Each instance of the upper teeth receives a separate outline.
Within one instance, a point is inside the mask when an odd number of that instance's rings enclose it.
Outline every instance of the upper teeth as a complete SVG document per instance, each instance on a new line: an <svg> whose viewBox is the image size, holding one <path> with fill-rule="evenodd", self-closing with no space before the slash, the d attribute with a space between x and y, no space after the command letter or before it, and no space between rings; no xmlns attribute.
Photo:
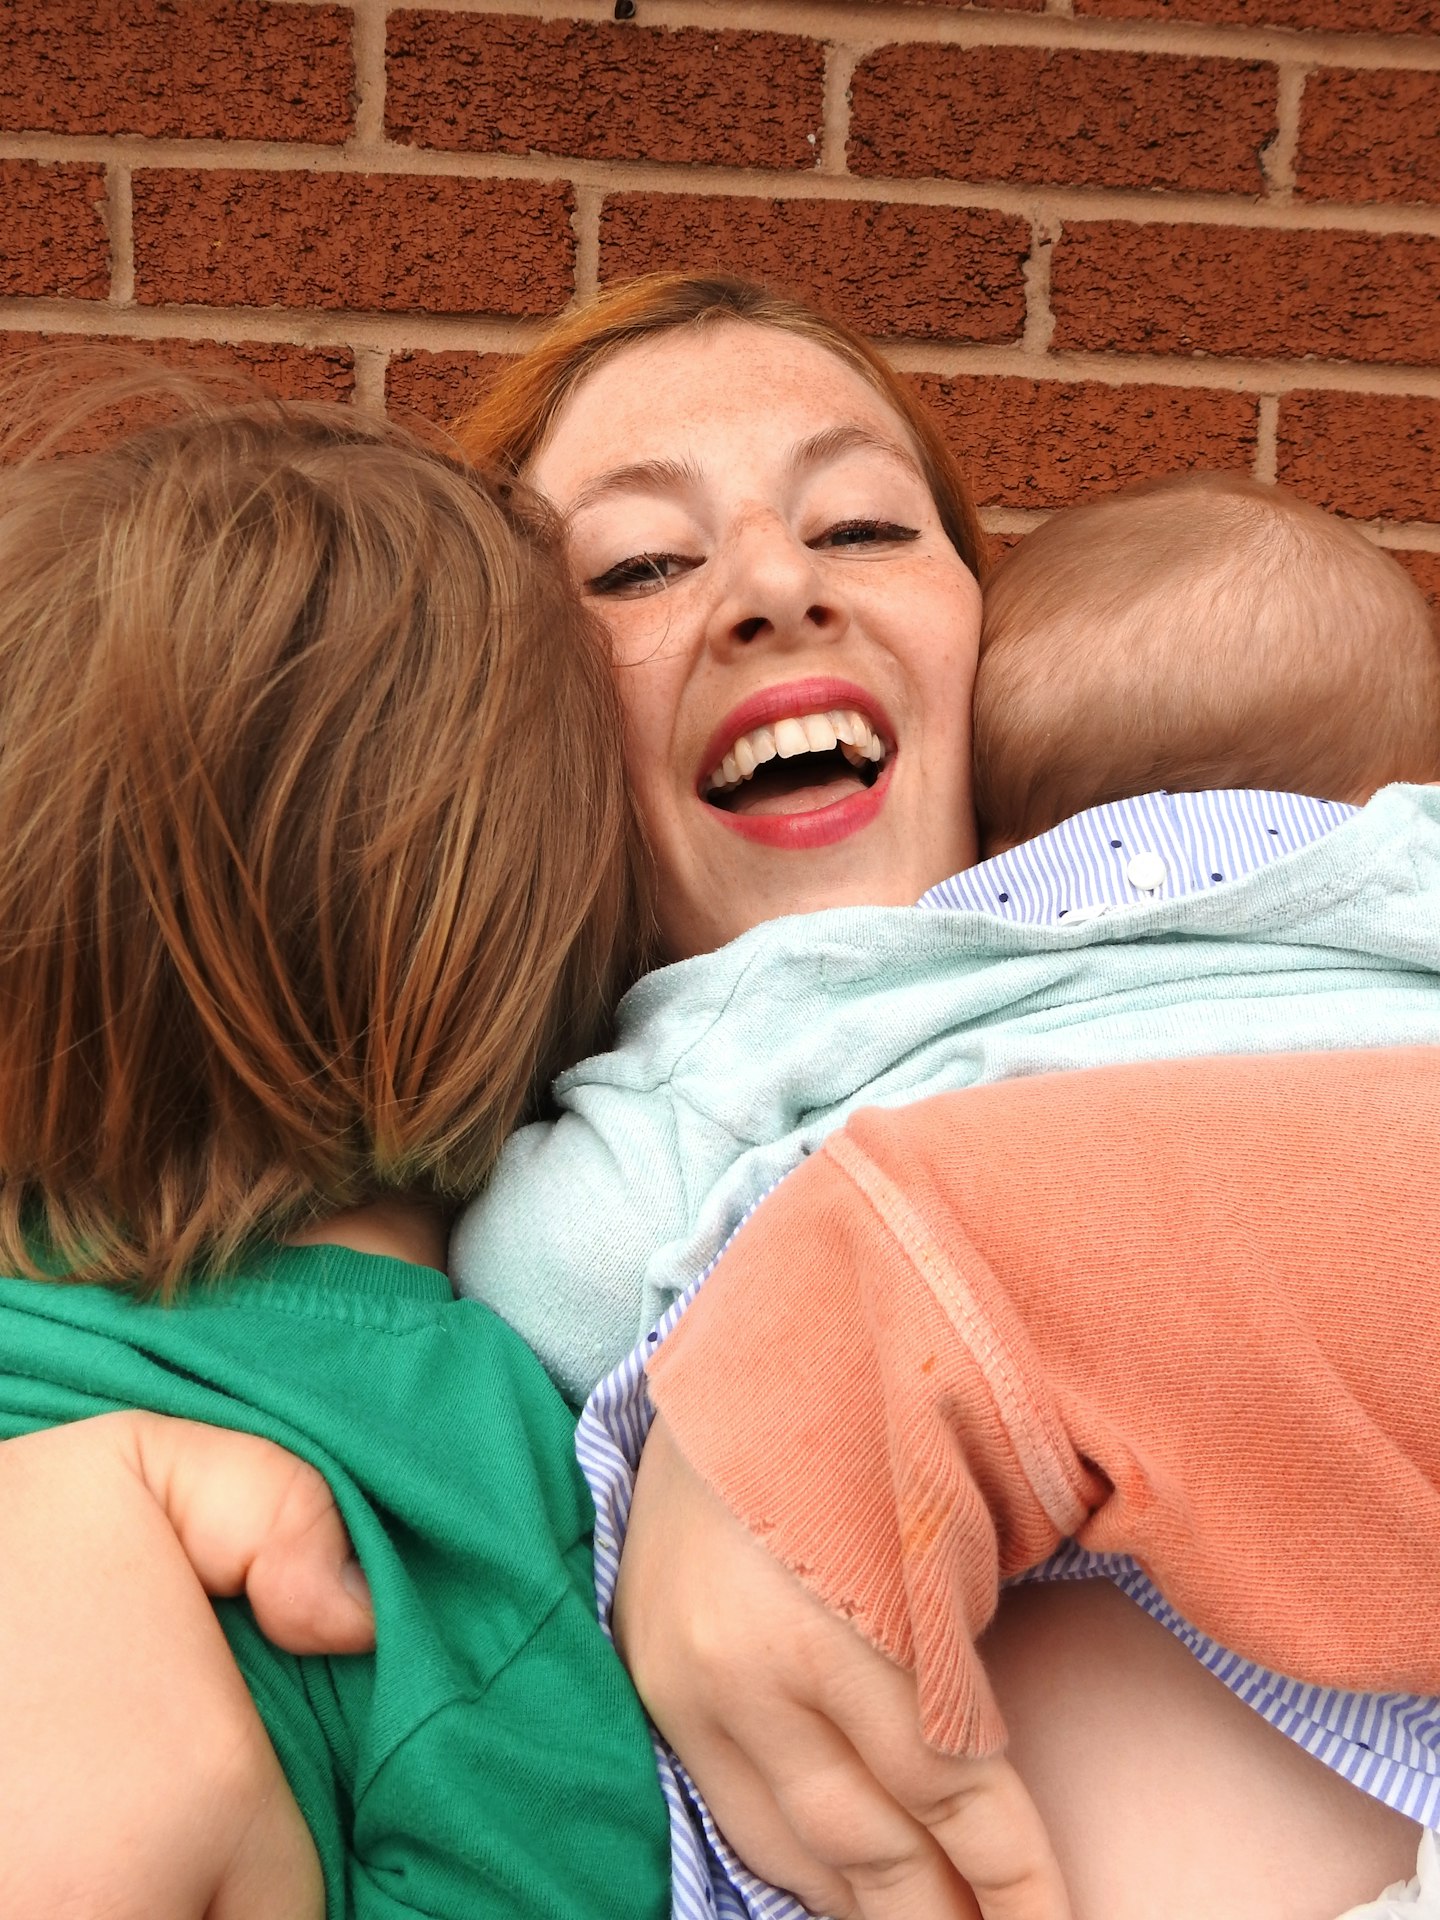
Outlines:
<svg viewBox="0 0 1440 1920"><path fill-rule="evenodd" d="M728 791L748 780L759 766L775 758L787 758L811 752L828 752L838 746L846 759L857 766L883 759L886 751L883 741L863 715L853 710L833 710L780 719L771 725L762 725L737 738L721 762L706 779L704 792Z"/></svg>

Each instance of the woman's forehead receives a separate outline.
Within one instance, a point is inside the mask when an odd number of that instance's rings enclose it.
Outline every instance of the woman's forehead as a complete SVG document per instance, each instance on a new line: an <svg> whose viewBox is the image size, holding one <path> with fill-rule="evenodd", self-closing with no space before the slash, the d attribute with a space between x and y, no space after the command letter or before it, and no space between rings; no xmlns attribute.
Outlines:
<svg viewBox="0 0 1440 1920"><path fill-rule="evenodd" d="M818 342L768 327L731 322L678 331L627 346L584 378L564 405L532 464L531 477L553 498L562 502L601 471L637 461L691 461L710 444L742 447L785 458L793 446L833 430L858 429L908 452L912 441L906 425L884 397L859 371Z"/></svg>

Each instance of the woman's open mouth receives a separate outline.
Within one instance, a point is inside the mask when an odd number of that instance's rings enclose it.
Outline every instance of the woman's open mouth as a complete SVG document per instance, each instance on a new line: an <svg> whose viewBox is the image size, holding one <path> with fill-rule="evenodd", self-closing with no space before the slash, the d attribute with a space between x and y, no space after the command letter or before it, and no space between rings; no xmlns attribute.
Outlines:
<svg viewBox="0 0 1440 1920"><path fill-rule="evenodd" d="M716 821L751 842L792 851L817 848L846 839L874 820L883 806L896 759L895 738L863 689L846 681L817 676L765 689L739 705L712 737L696 793Z"/></svg>
<svg viewBox="0 0 1440 1920"><path fill-rule="evenodd" d="M703 783L702 796L709 804L731 815L788 815L823 809L873 788L890 754L885 742L867 718L856 710L837 708L781 718L755 727L738 736Z"/></svg>

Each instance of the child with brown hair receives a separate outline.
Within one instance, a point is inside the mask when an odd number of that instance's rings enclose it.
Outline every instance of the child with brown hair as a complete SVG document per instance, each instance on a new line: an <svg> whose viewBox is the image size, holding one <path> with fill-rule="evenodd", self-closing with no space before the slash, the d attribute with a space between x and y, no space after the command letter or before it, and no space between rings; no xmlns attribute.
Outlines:
<svg viewBox="0 0 1440 1920"><path fill-rule="evenodd" d="M538 509L404 431L343 408L230 398L149 372L106 384L71 408L36 408L46 368L20 394L0 483L0 1271L0 1437L120 1409L146 1409L266 1436L318 1467L336 1496L374 1602L374 1654L296 1658L271 1647L240 1600L220 1603L221 1622L319 1849L331 1914L632 1916L666 1909L665 1820L642 1714L593 1615L587 1499L573 1459L573 1419L518 1339L482 1308L452 1299L436 1224L430 1265L415 1264L413 1201L447 1201L480 1187L506 1134L557 1064L592 1040L626 956L631 864L610 674ZM151 417L116 434L74 430L116 404Z"/></svg>

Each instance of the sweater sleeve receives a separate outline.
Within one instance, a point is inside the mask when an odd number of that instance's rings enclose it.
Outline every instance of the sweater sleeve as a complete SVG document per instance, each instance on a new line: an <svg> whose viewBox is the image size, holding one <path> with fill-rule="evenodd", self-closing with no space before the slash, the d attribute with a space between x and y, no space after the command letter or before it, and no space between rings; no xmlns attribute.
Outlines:
<svg viewBox="0 0 1440 1920"><path fill-rule="evenodd" d="M688 1459L771 1550L896 1660L916 1666L925 1735L947 1750L983 1751L1002 1737L971 1650L995 1603L997 1581L1043 1559L1060 1537L1137 1558L1180 1613L1235 1651L1317 1685L1440 1691L1440 1443L1432 1405L1440 1353L1433 1250L1440 1238L1440 1055L1429 1049L1158 1063L1017 1081L857 1118L780 1188L740 1236L651 1368L652 1395Z"/></svg>
<svg viewBox="0 0 1440 1920"><path fill-rule="evenodd" d="M899 1192L867 1193L864 1172L842 1133L784 1182L742 1232L650 1367L651 1394L687 1457L734 1511L788 1566L898 1664L916 1667L926 1736L949 1750L985 1754L1003 1745L1004 1731L972 1644L993 1615L1001 1578L1043 1558L1082 1518L1102 1489L1072 1458L1043 1415L1036 1425L991 1389L992 1335L977 1319L972 1331L980 1353L955 1331L936 1289L938 1250ZM736 1391L715 1391L720 1364Z"/></svg>

